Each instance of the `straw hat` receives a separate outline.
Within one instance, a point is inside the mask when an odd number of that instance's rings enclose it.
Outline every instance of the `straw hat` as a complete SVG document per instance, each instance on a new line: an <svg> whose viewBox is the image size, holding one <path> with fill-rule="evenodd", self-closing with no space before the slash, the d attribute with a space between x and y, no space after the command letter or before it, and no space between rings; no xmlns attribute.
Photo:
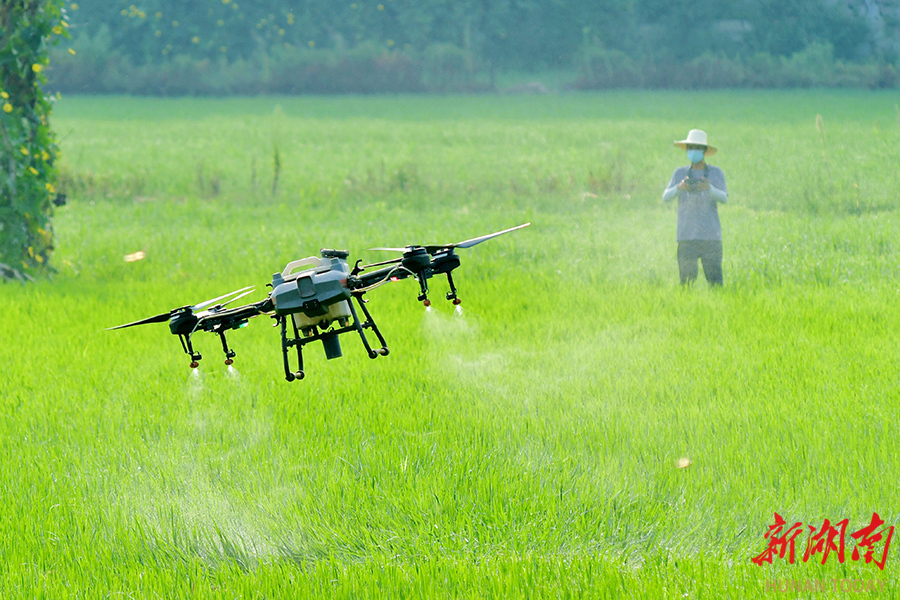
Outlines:
<svg viewBox="0 0 900 600"><path fill-rule="evenodd" d="M697 129L689 130L688 137L684 140L674 142L674 145L685 150L687 145L696 145L705 146L706 148L705 156L711 156L717 153L717 148L708 144L707 139L707 135L705 131Z"/></svg>

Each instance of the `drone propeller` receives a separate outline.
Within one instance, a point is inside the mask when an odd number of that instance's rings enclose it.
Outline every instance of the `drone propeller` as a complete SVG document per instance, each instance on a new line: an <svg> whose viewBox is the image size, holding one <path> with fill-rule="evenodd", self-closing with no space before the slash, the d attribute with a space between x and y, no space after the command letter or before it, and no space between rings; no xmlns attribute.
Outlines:
<svg viewBox="0 0 900 600"><path fill-rule="evenodd" d="M178 311L189 307L184 307L179 309L175 309L172 311L164 313L137 321L121 325L108 328L105 330L113 330L151 323L158 323L167 322L172 315Z"/></svg>
<svg viewBox="0 0 900 600"><path fill-rule="evenodd" d="M505 230L485 235L454 244L443 246L425 246L426 250L431 253L447 248L449 249L456 248L467 248L471 247L495 237L517 230L524 228L530 225L530 223L526 223Z"/></svg>
<svg viewBox="0 0 900 600"><path fill-rule="evenodd" d="M201 310L235 294L241 294L224 303L223 306L241 297L245 296L253 291L254 286L248 286L221 296L190 307L193 310Z"/></svg>
<svg viewBox="0 0 900 600"><path fill-rule="evenodd" d="M195 305L189 305L180 307L164 313L129 323L113 327L107 328L107 330L113 330L145 324L167 322L177 314L185 312L193 312L196 310L201 310L235 294L240 294L229 300L221 305L224 306L252 292L254 286L249 286L212 299L208 300Z"/></svg>
<svg viewBox="0 0 900 600"><path fill-rule="evenodd" d="M251 286L247 287L249 288L244 288L245 291L227 301L217 305L213 307L213 309L227 306L227 305L232 303L239 299L252 293L255 289ZM207 301L203 306L209 306L210 302L211 301ZM232 294L237 293L242 291L238 290L239 291L232 292ZM221 299L231 294L218 298ZM200 305L192 307L196 309Z"/></svg>
<svg viewBox="0 0 900 600"><path fill-rule="evenodd" d="M451 250L457 248L468 248L495 237L529 226L530 222L521 225L497 232L481 236L457 243L441 245L427 245L423 246L411 245L402 248L384 247L369 248L368 250L381 251L408 252L416 248L423 248L427 253L432 255L442 250Z"/></svg>
<svg viewBox="0 0 900 600"><path fill-rule="evenodd" d="M401 252L405 252L411 249L417 247L413 245L403 247L375 247L365 249L368 251L384 251Z"/></svg>

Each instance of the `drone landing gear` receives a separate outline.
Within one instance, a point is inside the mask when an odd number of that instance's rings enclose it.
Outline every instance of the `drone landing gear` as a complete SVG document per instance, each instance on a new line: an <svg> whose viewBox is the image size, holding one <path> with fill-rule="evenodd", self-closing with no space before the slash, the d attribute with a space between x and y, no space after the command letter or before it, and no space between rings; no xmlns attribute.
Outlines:
<svg viewBox="0 0 900 600"><path fill-rule="evenodd" d="M202 358L202 355L194 350L191 342L190 335L179 334L179 336L184 352L190 356L192 361L190 364L190 368L195 369L199 367L199 362Z"/></svg>
<svg viewBox="0 0 900 600"><path fill-rule="evenodd" d="M361 294L353 294L365 317L365 321L361 323L352 302L348 303L350 308L352 319L352 324L347 324L346 320L340 323L341 327L320 332L315 326L301 332L292 318L290 319L294 337L288 337L288 314L278 317L281 327L283 364L286 380L290 382L305 377L302 349L306 344L321 340L325 346L326 355L329 359L341 356L340 347L337 338L340 334L352 331L357 331L369 357L374 359L380 356L385 356L390 353L385 340L367 309ZM364 332L367 328L372 329L381 344L381 348L372 348ZM296 347L298 369L295 371L291 369L288 353L290 347Z"/></svg>
<svg viewBox="0 0 900 600"><path fill-rule="evenodd" d="M292 318L291 321L293 326L294 338L289 339L287 336L287 327L288 315L278 317L281 327L283 363L285 373L285 377L288 382L292 382L296 379L302 379L306 376L303 370L302 343L298 329ZM291 371L288 356L288 348L292 346L297 346L298 368L297 372Z"/></svg>
<svg viewBox="0 0 900 600"><path fill-rule="evenodd" d="M179 336L184 352L191 357L190 368L195 369L199 367L199 362L202 358L201 354L193 349L190 334L180 334ZM225 364L229 366L233 364L236 353L228 346L224 331L217 331L221 340L224 353L225 353Z"/></svg>
<svg viewBox="0 0 900 600"><path fill-rule="evenodd" d="M427 297L428 289L426 277L420 274L418 278L420 286L420 294L417 299L422 302L425 307L430 307L432 303ZM457 290L454 284L451 273L447 272L446 274L450 290L446 295L446 300L451 301L454 306L459 306L461 302L457 295Z"/></svg>
<svg viewBox="0 0 900 600"><path fill-rule="evenodd" d="M233 359L236 353L228 347L224 331L220 331L219 334L222 344L226 359L224 360L225 364L229 366L233 364Z"/></svg>
<svg viewBox="0 0 900 600"><path fill-rule="evenodd" d="M454 284L451 273L447 272L446 274L450 290L446 295L446 299L452 301L452 305L458 306L461 304L461 300L457 296L457 290Z"/></svg>
<svg viewBox="0 0 900 600"><path fill-rule="evenodd" d="M386 356L390 353L384 338L371 316L365 305L367 301L362 298L362 295L354 295L357 301L366 318L365 322L360 324L357 314L351 302L350 307L354 322L355 328L358 332L369 357L373 359L379 356ZM372 349L364 333L364 328L371 328L381 344L381 348Z"/></svg>

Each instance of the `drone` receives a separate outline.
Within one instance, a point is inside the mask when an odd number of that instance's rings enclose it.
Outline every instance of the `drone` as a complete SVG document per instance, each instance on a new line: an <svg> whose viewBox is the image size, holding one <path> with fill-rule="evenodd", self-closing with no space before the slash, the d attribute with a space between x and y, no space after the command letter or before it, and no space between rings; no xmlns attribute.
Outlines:
<svg viewBox="0 0 900 600"><path fill-rule="evenodd" d="M370 251L400 252L400 257L364 265L359 259L351 269L347 250L321 249L320 255L292 261L279 273L274 273L267 297L257 302L235 307L228 306L255 291L252 285L197 304L182 306L160 314L107 329L114 330L146 324L168 322L171 333L179 338L183 350L191 359L190 368L197 369L202 356L193 346L193 335L200 330L219 336L227 365L232 366L236 352L227 345L226 333L247 326L251 318L265 315L275 319L275 326L279 327L285 379L290 382L304 378L303 346L321 340L327 360L338 358L343 354L338 336L356 331L370 359L389 355L389 350L384 337L366 306L365 294L385 284L409 278L416 279L419 287L418 301L430 307L428 280L437 275L445 275L450 286L445 298L456 306L461 303L451 272L462 264L456 250L468 248L498 236L527 227L530 222L515 227L452 244L369 248ZM296 351L296 368L292 367L289 355L292 348ZM378 344L371 344L365 330L370 330Z"/></svg>

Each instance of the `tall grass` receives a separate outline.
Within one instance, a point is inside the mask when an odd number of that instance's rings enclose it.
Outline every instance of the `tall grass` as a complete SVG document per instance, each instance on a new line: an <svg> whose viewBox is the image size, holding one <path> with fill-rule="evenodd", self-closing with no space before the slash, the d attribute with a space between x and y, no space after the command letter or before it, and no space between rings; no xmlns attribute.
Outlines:
<svg viewBox="0 0 900 600"><path fill-rule="evenodd" d="M290 98L162 101L122 98L64 98L55 111L71 202L57 214L59 276L33 286L0 285L3 302L0 393L0 553L6 565L0 588L6 597L518 597L749 598L763 596L769 580L878 579L896 596L898 560L893 546L884 572L862 562L753 565L774 512L811 526L847 518L855 531L876 512L892 526L898 522L897 361L896 345L898 248L892 167L898 130L893 99L886 95L812 92L801 94L609 94L530 98ZM461 240L528 220L532 227L464 251L458 277L462 317L440 302L424 313L410 281L373 290L369 306L388 339L391 355L372 362L348 336L340 360L326 361L316 347L307 352L307 379L288 385L280 373L278 334L261 319L230 336L239 375L226 372L214 336L194 340L204 356L200 377L192 376L177 342L161 324L108 333L102 329L256 283L259 298L271 273L324 247L343 247L367 261L385 258L366 247ZM724 289L678 288L674 253L674 211L661 203L661 190L684 157L670 144L696 126L707 128L729 183L730 202L721 208L726 252ZM824 115L835 192L829 190L816 114ZM273 194L272 150L280 150L279 183ZM854 181L866 192L858 207L848 190ZM122 257L139 249L147 258L128 263ZM434 280L433 297L439 299L446 285Z"/></svg>

